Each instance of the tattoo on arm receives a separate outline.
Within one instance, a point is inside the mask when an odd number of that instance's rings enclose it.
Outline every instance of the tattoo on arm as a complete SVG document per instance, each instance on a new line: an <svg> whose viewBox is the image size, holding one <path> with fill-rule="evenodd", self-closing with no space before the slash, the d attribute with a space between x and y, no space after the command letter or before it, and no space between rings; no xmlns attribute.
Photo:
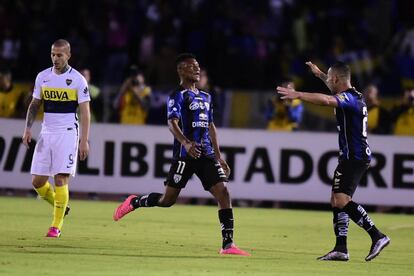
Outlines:
<svg viewBox="0 0 414 276"><path fill-rule="evenodd" d="M26 120L26 126L27 128L31 128L34 122L38 111L40 107L41 101L37 99L33 99L29 106L27 113Z"/></svg>
<svg viewBox="0 0 414 276"><path fill-rule="evenodd" d="M322 72L321 72L318 77L325 83L326 86L327 84L327 77L328 79L327 75L328 74L326 74Z"/></svg>

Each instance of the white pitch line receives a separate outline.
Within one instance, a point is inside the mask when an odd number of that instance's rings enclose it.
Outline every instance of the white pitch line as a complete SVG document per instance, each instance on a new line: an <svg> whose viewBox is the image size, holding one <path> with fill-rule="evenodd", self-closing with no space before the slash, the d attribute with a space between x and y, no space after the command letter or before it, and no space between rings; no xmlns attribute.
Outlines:
<svg viewBox="0 0 414 276"><path fill-rule="evenodd" d="M414 224L407 224L403 225L397 225L389 227L390 230L396 230L410 228L414 228Z"/></svg>

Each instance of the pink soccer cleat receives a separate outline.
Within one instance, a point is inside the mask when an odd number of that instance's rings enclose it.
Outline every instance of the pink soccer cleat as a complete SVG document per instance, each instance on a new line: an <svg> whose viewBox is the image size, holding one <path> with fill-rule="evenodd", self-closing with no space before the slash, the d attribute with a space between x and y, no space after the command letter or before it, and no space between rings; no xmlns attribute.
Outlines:
<svg viewBox="0 0 414 276"><path fill-rule="evenodd" d="M137 197L137 195L130 195L122 204L118 206L118 207L115 211L113 217L114 221L118 221L119 220L124 216L134 210L133 206L130 203L133 198Z"/></svg>
<svg viewBox="0 0 414 276"><path fill-rule="evenodd" d="M61 233L61 232L58 228L54 227L50 227L48 233L47 232L46 237L55 238L56 238L60 237Z"/></svg>
<svg viewBox="0 0 414 276"><path fill-rule="evenodd" d="M231 255L251 256L252 255L238 248L235 244L231 244L231 246L229 248L225 249L220 249L219 254L224 255L228 254Z"/></svg>

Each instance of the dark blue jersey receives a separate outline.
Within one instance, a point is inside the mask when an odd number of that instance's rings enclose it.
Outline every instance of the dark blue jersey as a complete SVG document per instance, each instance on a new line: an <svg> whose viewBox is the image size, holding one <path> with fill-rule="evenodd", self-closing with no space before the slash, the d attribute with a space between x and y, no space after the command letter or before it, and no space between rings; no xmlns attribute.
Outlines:
<svg viewBox="0 0 414 276"><path fill-rule="evenodd" d="M201 90L193 91L180 87L171 93L168 100L168 119L176 118L179 119L179 126L185 137L192 141L196 142L199 146L203 156L212 157L214 156L214 152L209 133L209 126L213 121L213 112L211 102L211 96L207 93ZM187 153L185 149L177 139L174 139L173 154L173 158L183 158L187 157Z"/></svg>
<svg viewBox="0 0 414 276"><path fill-rule="evenodd" d="M371 160L371 152L367 140L367 121L368 117L367 107L364 101L362 94L358 92L353 88L351 88L334 96L335 97L339 106L335 110L337 122L337 126L339 133L339 141L340 153L339 160L358 160L368 162Z"/></svg>

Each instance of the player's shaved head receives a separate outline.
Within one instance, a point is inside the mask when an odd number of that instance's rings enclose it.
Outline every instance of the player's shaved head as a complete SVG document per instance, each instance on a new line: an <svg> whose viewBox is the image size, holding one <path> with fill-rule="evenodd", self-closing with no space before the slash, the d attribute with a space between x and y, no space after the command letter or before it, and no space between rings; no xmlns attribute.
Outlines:
<svg viewBox="0 0 414 276"><path fill-rule="evenodd" d="M69 42L66 40L62 39L58 39L52 44L51 49L51 57L55 72L59 74L65 72L68 68L68 60L70 59L71 55L70 51L71 51Z"/></svg>
<svg viewBox="0 0 414 276"><path fill-rule="evenodd" d="M341 79L350 80L351 78L351 73L350 68L346 63L339 61L338 61L330 67L333 72L337 77Z"/></svg>
<svg viewBox="0 0 414 276"><path fill-rule="evenodd" d="M71 48L70 49L70 44L67 40L63 39L59 39L55 41L52 45L52 47L61 48L65 48L70 54Z"/></svg>

